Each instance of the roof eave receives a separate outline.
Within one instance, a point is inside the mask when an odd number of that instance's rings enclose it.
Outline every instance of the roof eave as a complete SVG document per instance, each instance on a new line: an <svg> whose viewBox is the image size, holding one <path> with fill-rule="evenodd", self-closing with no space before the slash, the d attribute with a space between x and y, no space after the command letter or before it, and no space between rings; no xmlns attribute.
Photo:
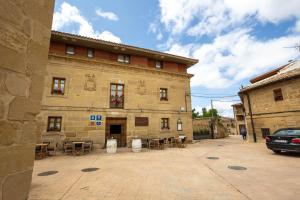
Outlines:
<svg viewBox="0 0 300 200"><path fill-rule="evenodd" d="M113 52L122 53L130 53L134 55L141 55L149 57L153 59L155 59L176 62L181 64L185 64L188 68L198 63L200 61L199 60L171 54L143 48L128 45L116 43L98 39L91 38L83 36L67 33L56 31L52 31L51 37L51 41L55 41L66 42L71 44L75 44L82 43L82 45L84 45L88 47L94 47L94 48L100 45L102 46L100 47L104 49L106 48Z"/></svg>

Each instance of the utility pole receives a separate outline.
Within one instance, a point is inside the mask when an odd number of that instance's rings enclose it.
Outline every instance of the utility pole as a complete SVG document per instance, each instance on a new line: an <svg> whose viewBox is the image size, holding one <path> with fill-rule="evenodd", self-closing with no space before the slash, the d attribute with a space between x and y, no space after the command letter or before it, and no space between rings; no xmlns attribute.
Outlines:
<svg viewBox="0 0 300 200"><path fill-rule="evenodd" d="M212 139L214 139L214 122L215 124L214 120L213 107L213 101L211 98L211 125Z"/></svg>

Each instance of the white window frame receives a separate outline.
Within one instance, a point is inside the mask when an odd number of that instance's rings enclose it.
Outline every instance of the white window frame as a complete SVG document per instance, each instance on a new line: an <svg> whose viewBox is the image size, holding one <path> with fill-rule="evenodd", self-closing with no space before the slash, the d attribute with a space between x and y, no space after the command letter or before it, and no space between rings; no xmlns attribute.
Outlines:
<svg viewBox="0 0 300 200"><path fill-rule="evenodd" d="M70 45L67 45L66 48L66 54L73 55L75 54L75 47Z"/></svg>

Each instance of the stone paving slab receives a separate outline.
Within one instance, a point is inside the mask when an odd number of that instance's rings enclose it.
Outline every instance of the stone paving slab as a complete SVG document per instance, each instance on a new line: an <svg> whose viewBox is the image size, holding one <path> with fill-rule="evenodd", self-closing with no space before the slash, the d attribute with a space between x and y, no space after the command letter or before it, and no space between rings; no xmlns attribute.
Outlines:
<svg viewBox="0 0 300 200"><path fill-rule="evenodd" d="M32 185L29 200L94 200L149 199L190 199L194 200L203 199L225 200L238 199L295 199L299 198L300 178L300 156L294 155L276 155L266 149L264 144L250 144L244 142L237 136L219 140L205 140L191 145L183 149L173 148L135 153L124 150L120 153L112 155L105 154L103 151L83 156L71 156L59 155L35 162ZM239 165L248 168L242 172L229 169L227 165ZM49 176L36 176L39 173L56 169L59 173ZM82 172L81 169L95 166L100 169L93 172ZM218 156L219 160L208 160L207 156Z"/></svg>

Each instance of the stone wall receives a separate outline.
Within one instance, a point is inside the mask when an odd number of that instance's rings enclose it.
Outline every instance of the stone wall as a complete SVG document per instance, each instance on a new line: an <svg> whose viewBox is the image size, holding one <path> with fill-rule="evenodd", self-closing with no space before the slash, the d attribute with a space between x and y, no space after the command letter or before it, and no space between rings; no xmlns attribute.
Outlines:
<svg viewBox="0 0 300 200"><path fill-rule="evenodd" d="M300 78L289 80L288 81L280 82L261 88L249 91L249 95L253 114L254 127L258 141L264 141L262 134L262 129L269 129L271 134L275 131L281 128L296 127L300 127ZM246 95L242 96L244 102L246 117L246 124L248 135L248 140L253 142L253 129L251 123L249 111L248 102ZM273 90L281 88L283 95L283 101L274 101Z"/></svg>
<svg viewBox="0 0 300 200"><path fill-rule="evenodd" d="M42 96L44 76L46 67L54 3L54 0L0 0L0 86L0 199L7 200L23 200L27 198L30 186L34 158L36 122L34 117L39 113Z"/></svg>
<svg viewBox="0 0 300 200"><path fill-rule="evenodd" d="M97 148L103 148L105 141L105 122L106 117L116 117L127 118L127 143L130 145L131 138L136 136L145 138L150 137L164 137L177 136L181 134L186 135L191 141L192 135L191 98L187 95L190 91L190 76L185 73L181 74L157 70L155 68L146 70L142 67L117 63L107 62L103 60L90 60L76 57L66 56L49 55L47 71L47 75L45 79L42 112L37 118L41 125L38 140L52 138L56 140L61 148L62 141L67 137L87 138L93 140ZM110 100L110 83L119 83L124 84L124 109L111 109L109 104ZM51 90L53 77L65 78L66 83L64 95L55 95L51 94ZM60 132L47 132L47 124L48 116L62 116L62 128ZM101 115L103 120L100 127L90 126L90 115ZM144 127L135 127L135 117L148 117L149 121L149 125ZM160 88L168 88L168 101L160 101ZM161 118L169 118L170 130L161 130ZM177 131L177 122L180 118L182 122L183 131ZM85 88L87 81L90 83L91 88Z"/></svg>

